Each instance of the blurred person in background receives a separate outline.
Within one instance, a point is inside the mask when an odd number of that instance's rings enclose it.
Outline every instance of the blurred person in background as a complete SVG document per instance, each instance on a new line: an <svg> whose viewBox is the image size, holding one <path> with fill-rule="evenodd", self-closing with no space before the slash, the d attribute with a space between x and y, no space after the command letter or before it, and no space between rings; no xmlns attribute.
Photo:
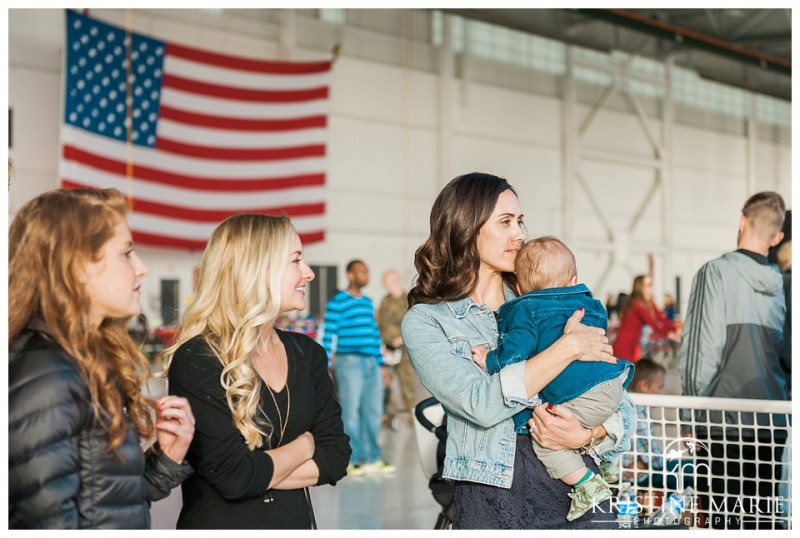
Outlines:
<svg viewBox="0 0 800 538"><path fill-rule="evenodd" d="M642 356L641 342L643 337L643 329L648 326L651 330L650 337L665 338L678 342L681 340L679 330L673 322L668 319L664 313L655 303L653 299L653 278L649 275L640 275L634 278L632 290L621 310L619 327L613 344L614 354L620 358L635 362Z"/></svg>
<svg viewBox="0 0 800 538"><path fill-rule="evenodd" d="M400 408L389 398L387 409L390 421L399 413L407 414L407 423L411 424L412 417L409 411L416 406L417 379L412 367L402 339L401 330L402 320L408 309L407 294L401 283L399 273L395 270L389 270L384 273L382 281L384 287L387 292L380 303L377 316L378 327L385 350L384 357L384 369L390 375L389 384L395 376L398 380L403 404ZM391 394L391 385L387 389Z"/></svg>
<svg viewBox="0 0 800 538"><path fill-rule="evenodd" d="M786 313L783 332L784 338L782 349L780 354L782 366L788 373L787 379L788 385L788 399L791 399L791 362L792 340L791 318L792 308L791 294L792 284L792 231L791 227L792 219L792 211L787 209L782 230L784 236L778 244L770 248L768 255L770 262L777 265L782 274L786 307Z"/></svg>
<svg viewBox="0 0 800 538"><path fill-rule="evenodd" d="M744 203L739 220L736 249L704 264L693 278L686 314L680 357L680 370L684 395L694 396L772 400L788 400L790 371L782 360L786 306L782 273L768 259L769 249L778 245L784 237L785 204L782 197L774 192L765 191L753 195ZM698 491L712 491L714 505L727 508L728 515L711 514L711 525L715 528L771 528L786 524L786 514L777 513L774 498L778 493L774 482L781 477L781 461L787 436L787 425L781 414L775 416L729 412L722 417L710 411L711 427L701 426L708 423L705 411L695 411L696 437L708 441L710 475L698 477ZM774 430L753 427L771 420ZM723 420L736 428L715 426ZM741 496L750 500L746 507L740 502ZM727 480L711 480L724 475ZM734 485L735 489L728 490L728 484Z"/></svg>
<svg viewBox="0 0 800 538"><path fill-rule="evenodd" d="M675 322L677 318L677 306L671 293L666 292L664 295L664 302L663 309L666 316L670 321Z"/></svg>
<svg viewBox="0 0 800 538"><path fill-rule="evenodd" d="M671 454L665 455L657 435L655 426L657 420L650 416L650 408L646 406L636 406L638 419L634 442L636 446L637 457L635 461L631 454L623 455L623 467L630 469L635 467L636 471L627 470L623 472L623 481L631 483L641 488L649 488L679 490L693 485L693 466L691 460L681 458ZM645 355L636 364L633 379L628 387L628 392L647 394L664 394L666 371L665 367ZM681 479L680 488L677 482Z"/></svg>
<svg viewBox="0 0 800 538"><path fill-rule="evenodd" d="M367 265L361 260L356 259L349 262L346 267L348 286L345 290L340 290L327 302L322 343L332 364L345 430L349 437L352 450L347 471L349 475L362 475L366 473L392 473L397 469L382 459L379 438L384 406L381 341L372 300L361 291L369 282L369 271Z"/></svg>

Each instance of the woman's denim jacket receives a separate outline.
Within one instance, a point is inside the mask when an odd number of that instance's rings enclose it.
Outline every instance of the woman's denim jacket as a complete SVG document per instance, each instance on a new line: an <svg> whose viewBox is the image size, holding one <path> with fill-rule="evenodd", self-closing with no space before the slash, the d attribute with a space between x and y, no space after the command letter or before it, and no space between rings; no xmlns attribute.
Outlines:
<svg viewBox="0 0 800 538"><path fill-rule="evenodd" d="M511 487L516 444L513 415L522 409L542 403L538 396L528 399L524 381L525 362L509 365L496 375L490 375L472 361L470 347L482 344L491 350L497 347L498 331L495 315L487 305L477 305L468 297L457 301L414 305L405 316L402 325L402 336L414 369L422 383L443 406L448 418L446 452L443 473L444 478L482 483L507 488ZM624 393L617 411L603 424L608 435L597 447L598 454L619 447L615 452L628 447L636 422L636 411L628 395ZM512 291L505 288L506 301L515 297Z"/></svg>

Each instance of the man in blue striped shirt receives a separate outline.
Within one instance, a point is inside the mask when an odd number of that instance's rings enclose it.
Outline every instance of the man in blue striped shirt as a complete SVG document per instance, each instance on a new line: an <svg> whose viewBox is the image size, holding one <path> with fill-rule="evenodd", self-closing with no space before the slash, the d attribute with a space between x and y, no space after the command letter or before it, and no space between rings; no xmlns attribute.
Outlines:
<svg viewBox="0 0 800 538"><path fill-rule="evenodd" d="M352 452L347 474L358 475L374 472L392 472L396 469L381 459L378 438L380 431L384 400L381 343L372 300L360 292L369 283L369 270L362 260L353 260L347 264L348 289L337 292L327 304L324 320L323 345L331 361L340 401L345 432L349 435Z"/></svg>

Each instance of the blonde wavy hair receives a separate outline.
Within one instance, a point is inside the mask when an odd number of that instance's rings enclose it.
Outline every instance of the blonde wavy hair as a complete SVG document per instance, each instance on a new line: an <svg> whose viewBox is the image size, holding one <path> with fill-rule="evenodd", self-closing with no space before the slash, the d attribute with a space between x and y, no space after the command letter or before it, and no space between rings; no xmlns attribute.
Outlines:
<svg viewBox="0 0 800 538"><path fill-rule="evenodd" d="M154 403L141 393L151 374L149 363L127 332L127 319L104 319L97 331L88 326L90 298L77 275L86 263L100 261L102 248L112 237L116 226L125 219L128 209L127 201L119 191L112 189L59 189L45 193L24 204L9 227L9 342L15 341L33 320L42 319L53 340L74 359L88 388L95 417L107 431L109 445L112 452L123 443L126 432L123 404L141 437L150 438L154 433L153 419L155 411Z"/></svg>
<svg viewBox="0 0 800 538"><path fill-rule="evenodd" d="M239 214L226 219L215 229L203 253L198 273L197 290L191 304L186 310L177 342L162 353L165 376L173 357L179 347L196 336L202 336L215 353L223 367L220 382L225 391L228 406L232 413L235 427L239 430L251 450L260 447L271 435L274 428L260 408L261 379L253 367L251 358L265 336L262 329L278 317L281 300L281 284L289 259L289 252L295 231L288 217L257 214Z"/></svg>

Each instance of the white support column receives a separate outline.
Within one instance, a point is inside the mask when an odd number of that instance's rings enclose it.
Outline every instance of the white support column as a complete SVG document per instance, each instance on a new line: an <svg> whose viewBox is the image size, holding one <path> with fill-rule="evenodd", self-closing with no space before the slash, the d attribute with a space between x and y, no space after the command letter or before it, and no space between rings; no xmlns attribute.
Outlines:
<svg viewBox="0 0 800 538"><path fill-rule="evenodd" d="M410 25L411 15L407 9L401 12L402 22L401 42L402 50L402 152L401 163L402 169L401 173L402 189L402 212L403 258L407 260L413 259L417 244L416 240L412 242L408 239L413 236L412 231L411 199L410 172L411 155L410 142L411 135L410 116L410 36Z"/></svg>
<svg viewBox="0 0 800 538"><path fill-rule="evenodd" d="M757 192L756 182L757 140L758 142L757 129L757 123L755 94L749 91L748 96L748 112L746 133L747 155L745 184L746 190L745 195L745 199Z"/></svg>
<svg viewBox="0 0 800 538"><path fill-rule="evenodd" d="M661 242L666 252L663 256L663 275L658 276L662 290L672 290L674 281L675 251L673 226L676 221L674 213L673 190L674 185L673 160L673 141L675 117L675 107L673 91L674 57L669 55L665 63L665 74L664 97L662 105L661 140L661 155L659 171L662 188L661 221ZM675 296L676 289L672 296L677 300Z"/></svg>
<svg viewBox="0 0 800 538"><path fill-rule="evenodd" d="M293 56L296 40L296 15L294 9L284 9L280 11L280 24L278 48L278 57L283 60L290 60Z"/></svg>
<svg viewBox="0 0 800 538"><path fill-rule="evenodd" d="M596 63L590 60L574 58L573 48L567 47L562 116L563 165L562 186L563 235L572 244L577 244L579 239L575 231L574 197L576 185L582 188L589 200L593 210L606 232L608 245L596 247L609 253L608 263L594 287L602 288L616 266L634 274L642 271L629 264L631 252L644 253L645 249L632 241L637 228L648 211L649 206L661 189L662 195L662 236L658 245L646 248L646 252L661 256L660 260L670 259L660 276L657 286L663 291L667 279L671 278L671 254L667 254L671 240L671 191L665 184L672 180L671 161L672 126L674 122L672 99L669 88L665 88L666 102L660 133L654 126L654 121L648 116L640 98L631 88L631 80L643 78L640 73L632 71L632 66L639 53L635 52L612 66ZM584 160L594 162L611 162L625 166L648 168L654 172L652 182L627 226L614 225L614 219L605 215L605 209L594 199L591 178L584 176L581 164ZM622 93L639 123L646 140L650 143L653 152L650 156L603 149L583 148L583 137L598 115L605 109L616 92ZM576 64L609 73L613 79L580 122L575 121L578 111L574 71ZM646 82L668 86L669 78L644 75ZM644 37L636 50L643 50L650 37Z"/></svg>
<svg viewBox="0 0 800 538"><path fill-rule="evenodd" d="M564 92L562 103L561 125L562 139L562 229L561 233L566 244L571 245L575 241L574 230L574 193L576 173L578 173L576 159L578 142L575 122L576 94L576 85L574 73L574 51L572 46L566 46L566 71L563 84Z"/></svg>
<svg viewBox="0 0 800 538"><path fill-rule="evenodd" d="M451 167L451 110L452 88L454 72L454 62L452 46L451 25L451 16L443 13L443 41L439 57L438 98L438 130L437 145L438 160L437 175L441 188L451 179L452 172Z"/></svg>
<svg viewBox="0 0 800 538"><path fill-rule="evenodd" d="M466 122L470 121L469 115L471 111L469 106L470 102L470 91L473 68L472 39L472 32L473 26L467 20L464 26L464 45L463 54L460 65L460 74L459 95L460 99L459 103Z"/></svg>

